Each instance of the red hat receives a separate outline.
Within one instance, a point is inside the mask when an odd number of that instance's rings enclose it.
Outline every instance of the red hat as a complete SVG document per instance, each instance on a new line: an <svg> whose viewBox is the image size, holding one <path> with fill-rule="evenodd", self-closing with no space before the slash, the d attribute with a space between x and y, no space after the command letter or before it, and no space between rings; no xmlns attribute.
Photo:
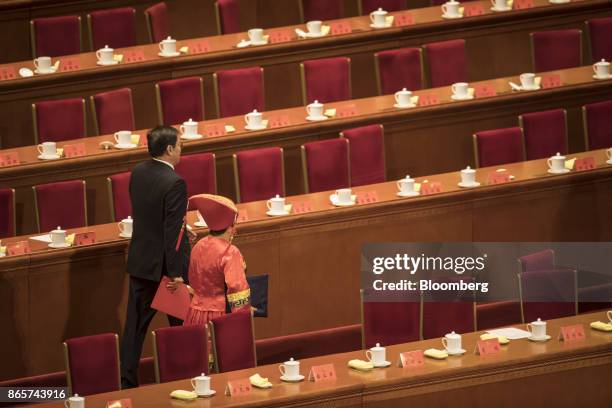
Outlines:
<svg viewBox="0 0 612 408"><path fill-rule="evenodd" d="M189 201L191 205L197 209L211 231L222 231L228 228L234 224L237 217L238 211L234 203L229 199L223 196L207 194L201 194L190 197Z"/></svg>

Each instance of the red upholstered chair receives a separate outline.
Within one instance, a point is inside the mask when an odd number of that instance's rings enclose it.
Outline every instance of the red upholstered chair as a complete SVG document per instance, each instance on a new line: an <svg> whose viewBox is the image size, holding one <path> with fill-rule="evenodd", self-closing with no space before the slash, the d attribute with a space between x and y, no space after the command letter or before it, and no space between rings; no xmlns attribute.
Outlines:
<svg viewBox="0 0 612 408"><path fill-rule="evenodd" d="M252 150L242 151L233 155L233 159L235 180L235 184L238 202L248 202L253 201L266 200L277 195L284 197L286 194L285 189L284 172L283 149L276 147L271 147Z"/></svg>
<svg viewBox="0 0 612 408"><path fill-rule="evenodd" d="M473 135L473 139L476 167L486 167L509 163L519 162L524 160L524 152L522 130L518 127L507 128L477 132Z"/></svg>
<svg viewBox="0 0 612 408"><path fill-rule="evenodd" d="M392 94L404 88L411 90L423 89L423 62L421 49L417 48L402 48L393 50L383 51L374 54L378 93L381 94Z"/></svg>
<svg viewBox="0 0 612 408"><path fill-rule="evenodd" d="M518 259L519 269L519 273L543 270L553 270L555 267L555 251L551 249L547 249L523 256Z"/></svg>
<svg viewBox="0 0 612 408"><path fill-rule="evenodd" d="M251 312L246 311L240 311L231 313L212 319L210 323L210 327L213 347L215 368L217 373L255 367L257 363L253 330L254 329Z"/></svg>
<svg viewBox="0 0 612 408"><path fill-rule="evenodd" d="M422 308L422 338L427 339L441 337L452 331L460 334L465 333L476 331L475 308L475 302L465 300L449 301L428 301L424 300Z"/></svg>
<svg viewBox="0 0 612 408"><path fill-rule="evenodd" d="M163 81L156 84L156 92L158 108L158 116L159 124L179 124L190 119L197 121L203 120L204 116L203 89L202 77L186 77L184 78Z"/></svg>
<svg viewBox="0 0 612 408"><path fill-rule="evenodd" d="M612 283L604 283L578 289L578 313L588 313L594 311L612 308Z"/></svg>
<svg viewBox="0 0 612 408"><path fill-rule="evenodd" d="M460 39L425 44L423 47L425 51L427 71L429 78L430 87L435 88L449 85L459 82L468 82L468 77L467 58L465 46L465 40Z"/></svg>
<svg viewBox="0 0 612 408"><path fill-rule="evenodd" d="M300 68L303 100L304 105L317 100L322 103L351 99L351 87L350 58L342 57L306 61L300 64Z"/></svg>
<svg viewBox="0 0 612 408"><path fill-rule="evenodd" d="M63 344L69 394L89 395L120 390L121 385L118 340L118 336L113 333L106 333L97 335L82 337L66 340Z"/></svg>
<svg viewBox="0 0 612 408"><path fill-rule="evenodd" d="M16 223L15 200L15 189L0 189L0 239L17 235L16 234Z"/></svg>
<svg viewBox="0 0 612 408"><path fill-rule="evenodd" d="M518 274L520 296L523 322L526 323L536 320L538 318L545 320L575 315L577 312L577 283L576 271L573 269L554 269L552 270L542 270L525 272Z"/></svg>
<svg viewBox="0 0 612 408"><path fill-rule="evenodd" d="M34 58L41 56L48 56L53 57L80 53L82 51L81 42L81 20L79 16L61 16L57 17L38 18L30 21L31 35L31 45Z"/></svg>
<svg viewBox="0 0 612 408"><path fill-rule="evenodd" d="M136 44L136 24L135 9L131 7L125 7L112 9L95 11L87 15L88 24L90 35L90 44L93 51L103 48L107 45L112 48L119 48L132 46Z"/></svg>
<svg viewBox="0 0 612 408"><path fill-rule="evenodd" d="M148 8L144 11L150 43L160 42L170 35L170 26L167 6L165 2L160 2Z"/></svg>
<svg viewBox="0 0 612 408"><path fill-rule="evenodd" d="M74 98L70 99L56 100L39 102L32 104L32 109L34 129L35 143L40 143L50 141L57 142L67 140L82 138L86 136L85 115L85 102L83 98Z"/></svg>
<svg viewBox="0 0 612 408"><path fill-rule="evenodd" d="M351 186L357 186L384 182L386 179L384 133L382 125L371 125L350 129L340 132L340 136L345 138L349 141Z"/></svg>
<svg viewBox="0 0 612 408"><path fill-rule="evenodd" d="M559 30L537 32L531 33L533 64L535 72L541 72L576 67L582 65L582 31L577 29L565 29Z"/></svg>
<svg viewBox="0 0 612 408"><path fill-rule="evenodd" d="M402 10L407 8L407 0L360 0L358 4L359 4L359 14L368 14L377 9L381 8L389 12L394 11Z"/></svg>
<svg viewBox="0 0 612 408"><path fill-rule="evenodd" d="M585 150L592 150L612 147L612 100L585 105L582 107L584 131L585 135Z"/></svg>
<svg viewBox="0 0 612 408"><path fill-rule="evenodd" d="M302 162L304 179L305 193L311 193L349 187L350 185L349 148L347 139L339 138L307 143L301 146Z"/></svg>
<svg viewBox="0 0 612 408"><path fill-rule="evenodd" d="M299 0L300 14L302 23L315 20L332 20L342 18L342 0Z"/></svg>
<svg viewBox="0 0 612 408"><path fill-rule="evenodd" d="M516 301L499 301L487 303L478 304L476 308L477 322L477 330L486 330L521 323L522 320L520 302Z"/></svg>
<svg viewBox="0 0 612 408"><path fill-rule="evenodd" d="M188 197L198 194L216 194L217 192L215 157L215 153L197 153L182 156L180 161L175 167L175 172L184 179L187 185L187 189Z"/></svg>
<svg viewBox="0 0 612 408"><path fill-rule="evenodd" d="M111 219L118 222L132 215L131 201L129 193L129 187L131 172L118 173L107 178L107 184L109 201L111 213Z"/></svg>
<svg viewBox="0 0 612 408"><path fill-rule="evenodd" d="M609 40L612 38L612 17L605 17L603 18L593 19L586 22L586 24L590 41L592 62L596 62L605 59L608 61L612 60L612 41Z"/></svg>
<svg viewBox="0 0 612 408"><path fill-rule="evenodd" d="M152 331L153 351L155 362L155 370L156 382L160 383L195 377L203 373L208 375L208 362L207 337L206 326L202 325L192 325L188 326L179 326L162 328Z"/></svg>
<svg viewBox="0 0 612 408"><path fill-rule="evenodd" d="M362 348L367 349L379 343L384 346L417 341L420 339L421 317L421 308L420 293L415 297L415 301L398 301L392 302L364 301L363 289L361 295Z"/></svg>
<svg viewBox="0 0 612 408"><path fill-rule="evenodd" d="M219 71L213 74L213 82L218 114L222 117L243 115L256 109L261 112L265 110L264 83L263 69L260 67L252 67L241 69Z"/></svg>
<svg viewBox="0 0 612 408"><path fill-rule="evenodd" d="M121 130L135 130L135 123L131 88L122 88L116 90L99 93L90 97L94 122L94 126L97 134L107 134L114 133Z"/></svg>
<svg viewBox="0 0 612 408"><path fill-rule="evenodd" d="M240 13L239 0L218 0L215 4L215 9L217 21L218 34L226 34L241 32L240 23Z"/></svg>
<svg viewBox="0 0 612 408"><path fill-rule="evenodd" d="M33 186L38 232L48 232L60 225L63 229L87 226L86 182L81 180L66 181Z"/></svg>
<svg viewBox="0 0 612 408"><path fill-rule="evenodd" d="M519 124L523 132L525 143L526 160L532 160L551 157L557 153L565 154L568 152L567 141L567 126L566 111L563 109L552 110L525 114L519 116Z"/></svg>

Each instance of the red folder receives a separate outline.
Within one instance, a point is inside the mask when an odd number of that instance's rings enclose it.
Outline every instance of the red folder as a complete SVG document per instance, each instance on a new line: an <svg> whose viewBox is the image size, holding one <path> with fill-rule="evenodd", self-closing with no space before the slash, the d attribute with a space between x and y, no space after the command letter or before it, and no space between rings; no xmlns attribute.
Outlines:
<svg viewBox="0 0 612 408"><path fill-rule="evenodd" d="M165 287L171 280L168 276L163 276L155 296L150 307L159 311L178 318L184 320L186 319L190 304L190 296L186 286L187 285L181 284L173 293Z"/></svg>

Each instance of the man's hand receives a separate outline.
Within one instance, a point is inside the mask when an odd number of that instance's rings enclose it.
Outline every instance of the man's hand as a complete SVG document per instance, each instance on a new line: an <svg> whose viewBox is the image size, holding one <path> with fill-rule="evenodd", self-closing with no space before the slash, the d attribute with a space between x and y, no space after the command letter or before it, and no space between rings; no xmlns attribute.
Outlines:
<svg viewBox="0 0 612 408"><path fill-rule="evenodd" d="M178 278L174 278L173 281L168 282L166 286L167 289L172 293L174 293L179 286L184 282L182 277L176 277Z"/></svg>

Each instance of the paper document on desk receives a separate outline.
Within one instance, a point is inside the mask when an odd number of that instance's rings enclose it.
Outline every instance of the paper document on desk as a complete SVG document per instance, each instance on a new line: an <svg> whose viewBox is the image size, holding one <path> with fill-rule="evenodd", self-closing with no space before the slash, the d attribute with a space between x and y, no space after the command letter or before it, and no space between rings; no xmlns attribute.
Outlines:
<svg viewBox="0 0 612 408"><path fill-rule="evenodd" d="M44 234L44 235L29 237L29 239L30 239L47 243L51 243L52 242L51 239L50 234Z"/></svg>
<svg viewBox="0 0 612 408"><path fill-rule="evenodd" d="M487 330L486 332L492 335L497 336L501 336L505 337L510 340L514 340L531 337L531 333L527 331L511 327L503 328L491 330Z"/></svg>

